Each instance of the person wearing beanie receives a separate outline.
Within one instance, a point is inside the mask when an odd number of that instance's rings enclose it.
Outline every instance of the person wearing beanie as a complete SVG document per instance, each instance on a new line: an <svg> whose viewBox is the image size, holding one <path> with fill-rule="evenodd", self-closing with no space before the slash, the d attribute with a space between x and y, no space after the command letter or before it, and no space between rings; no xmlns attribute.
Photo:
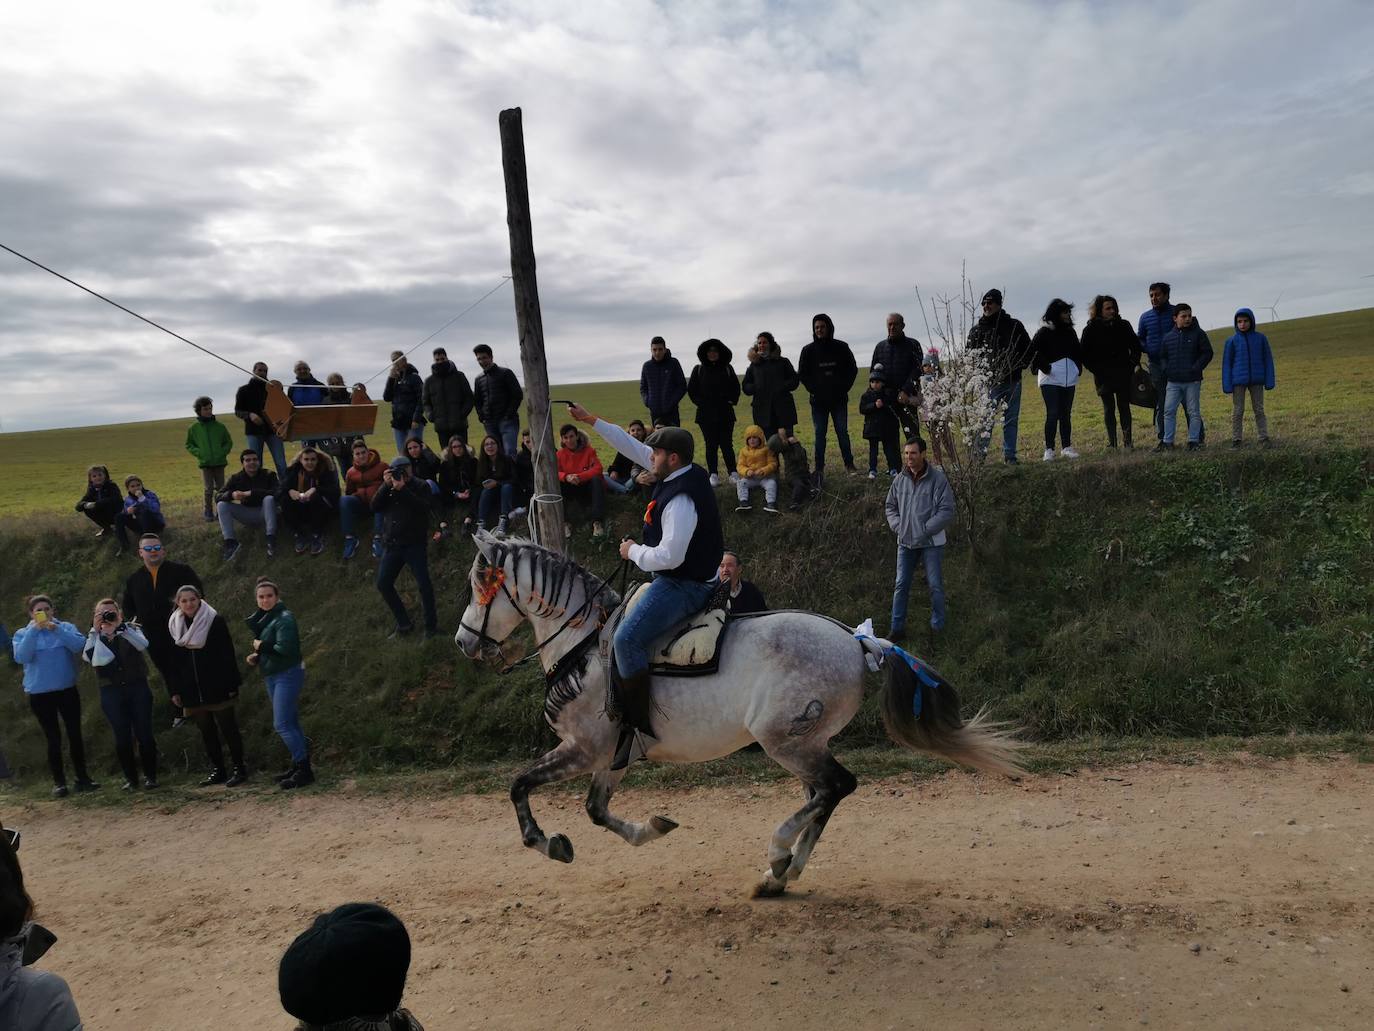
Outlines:
<svg viewBox="0 0 1374 1031"><path fill-rule="evenodd" d="M187 430L185 448L197 461L203 481L203 519L207 522L215 521L215 496L224 486L228 457L232 450L232 440L229 430L215 418L212 399L206 395L196 398L193 407L197 420Z"/></svg>
<svg viewBox="0 0 1374 1031"><path fill-rule="evenodd" d="M1032 360L1033 350L1031 339L1023 324L1004 311L1001 290L991 289L981 299L982 315L970 330L967 345L969 349L986 351L991 381L989 397L997 405L1005 405L1002 436L1004 460L1009 464L1017 464L1017 443L1021 402L1021 376ZM987 441L983 439L977 443L980 453L986 453Z"/></svg>
<svg viewBox="0 0 1374 1031"><path fill-rule="evenodd" d="M309 928L293 941L281 958L278 971L278 991L283 1010L300 1021L296 1031L423 1031L422 1025L401 1004L411 957L411 941L402 921L383 906L371 903L348 903L317 917Z"/></svg>
<svg viewBox="0 0 1374 1031"><path fill-rule="evenodd" d="M833 321L826 313L819 313L812 318L813 340L802 348L797 369L799 380L808 392L815 435L815 482L820 487L824 475L827 426L828 422L833 423L841 457L846 470L852 473L856 471L848 428L849 393L857 377L855 358L847 342L835 338Z"/></svg>
<svg viewBox="0 0 1374 1031"><path fill-rule="evenodd" d="M860 396L859 409L864 416L863 436L869 443L868 479L877 479L879 446L883 450L887 464L889 476L895 476L900 464L899 422L893 407L889 405L885 393L885 384L882 377L883 367L880 362L870 369L869 389Z"/></svg>

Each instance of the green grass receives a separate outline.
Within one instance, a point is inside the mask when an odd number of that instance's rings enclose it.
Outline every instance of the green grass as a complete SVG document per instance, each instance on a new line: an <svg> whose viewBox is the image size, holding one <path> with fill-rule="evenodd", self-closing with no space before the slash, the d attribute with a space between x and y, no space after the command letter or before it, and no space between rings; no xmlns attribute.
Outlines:
<svg viewBox="0 0 1374 1031"><path fill-rule="evenodd" d="M1288 735L1333 735L1364 756L1374 722L1374 505L1364 383L1374 363L1359 342L1374 325L1374 311L1290 323L1292 337L1273 331L1280 387L1269 396L1276 451L1212 449L1197 455L1100 454L1100 420L1090 391L1080 411L1082 462L989 467L987 539L977 558L956 538L946 554L951 623L932 658L971 706L984 703L1056 749L1128 756L1139 740L1167 750L1202 737L1229 748L1256 736L1267 742L1322 740ZM422 769L437 783L475 784L548 747L552 737L541 721L542 678L528 666L505 678L473 668L448 641L388 643L388 614L371 584L371 560L340 561L335 540L321 558L282 556L270 565L303 629L308 678L302 717L330 778L362 774L373 782ZM41 589L55 597L60 614L84 627L95 599L118 588L135 563L114 558L71 510L85 465L95 459L138 472L170 502L170 554L195 566L245 652L253 577L268 568L255 537L233 569L219 563L217 532L197 520L199 477L180 447L183 422L46 432L46 442L11 434L1 467L9 515L0 519L0 618L15 627L23 595ZM813 608L852 623L871 615L885 629L894 565L892 541L880 511L885 483L832 475L823 498L797 516L725 515L727 534L774 605ZM0 737L28 784L44 781L41 740L13 673L0 671ZM454 542L431 552L442 625L451 632L465 599L471 542ZM248 673L240 711L254 766L274 765L282 757L259 678ZM639 413L633 383L555 388L618 421ZM204 764L194 731L160 732L172 785L189 779ZM81 677L88 738L102 772L111 769L112 752L89 669ZM882 745L884 738L872 698L839 742L846 752ZM616 566L612 544L592 541L582 532L573 544L578 559L604 575ZM640 504L612 503L612 540L638 525ZM906 754L892 752L873 769L920 769ZM1033 392L1028 390L1022 439L1037 437ZM1212 399L1213 441L1225 439L1222 402Z"/></svg>

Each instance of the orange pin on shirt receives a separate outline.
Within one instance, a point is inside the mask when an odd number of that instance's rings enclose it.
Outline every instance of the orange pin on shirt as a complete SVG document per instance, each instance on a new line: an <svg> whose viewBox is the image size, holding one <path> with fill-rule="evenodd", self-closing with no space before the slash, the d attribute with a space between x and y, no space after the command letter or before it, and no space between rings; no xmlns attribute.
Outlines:
<svg viewBox="0 0 1374 1031"><path fill-rule="evenodd" d="M651 525L653 513L657 503L657 499L650 501L645 511L644 520L645 525Z"/></svg>

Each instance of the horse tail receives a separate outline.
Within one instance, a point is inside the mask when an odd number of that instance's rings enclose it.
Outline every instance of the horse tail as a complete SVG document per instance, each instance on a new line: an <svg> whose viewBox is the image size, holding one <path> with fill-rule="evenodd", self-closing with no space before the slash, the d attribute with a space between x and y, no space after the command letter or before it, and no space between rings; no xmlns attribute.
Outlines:
<svg viewBox="0 0 1374 1031"><path fill-rule="evenodd" d="M886 662L888 672L882 695L883 718L889 737L899 745L940 756L958 764L984 771L1015 777L1025 772L1018 753L1025 746L1006 732L1004 723L992 721L985 706L967 723L960 717L960 702L955 688L934 670L925 665L919 673L898 655L887 655Z"/></svg>

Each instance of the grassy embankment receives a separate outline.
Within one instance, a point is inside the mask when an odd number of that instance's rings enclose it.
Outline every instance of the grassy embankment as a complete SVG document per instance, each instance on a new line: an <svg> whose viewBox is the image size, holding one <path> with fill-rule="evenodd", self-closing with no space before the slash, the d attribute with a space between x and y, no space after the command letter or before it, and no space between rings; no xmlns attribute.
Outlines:
<svg viewBox="0 0 1374 1031"><path fill-rule="evenodd" d="M1084 739L1107 739L1107 750L1133 755L1139 740L1298 734L1342 735L1356 750L1374 726L1374 561L1367 409L1374 361L1367 348L1374 311L1279 324L1271 333L1279 363L1279 389L1269 396L1276 451L1210 449L1199 456L1104 455L1097 400L1085 389L1077 418L1082 462L990 469L991 532L980 558L955 540L945 562L952 623L933 659L973 706L985 702L1041 741L1061 742L1050 754L1079 762ZM341 562L333 546L319 559L284 554L271 565L303 627L309 678L303 716L325 770L333 774L448 768L513 760L542 750L552 738L540 720L541 678L529 667L506 678L472 668L448 641L388 643L388 615L371 586L372 561ZM197 520L199 479L180 447L184 421L48 432L41 448L29 434L6 435L0 539L0 613L12 628L20 619L19 597L39 588L55 596L60 614L86 627L92 601L121 584L134 562L114 559L70 510L88 460L108 460L117 475L134 468L172 504L171 554L197 568L246 652L252 579L267 567L256 539L231 569L219 563L217 533ZM880 511L884 484L833 475L823 498L799 516L726 515L727 534L775 605L813 608L854 623L870 615L885 629L894 551ZM46 781L41 743L14 674L1 674L0 735L25 784L40 793ZM463 604L471 544L458 541L432 553L442 625L451 632ZM281 752L256 675L249 675L240 708L254 765L275 764ZM637 413L634 384L598 384L559 389L619 420ZM175 785L204 764L194 731L159 732ZM102 772L113 760L89 669L82 674L87 733ZM840 740L846 750L882 742L877 709L869 706ZM1210 377L1205 392L1212 442L1228 438L1229 404ZM581 534L574 543L578 558L603 574L615 566L614 550ZM613 538L635 527L639 506L613 504ZM1028 390L1021 440L1037 444L1040 416ZM871 769L907 767L896 754L868 761Z"/></svg>

